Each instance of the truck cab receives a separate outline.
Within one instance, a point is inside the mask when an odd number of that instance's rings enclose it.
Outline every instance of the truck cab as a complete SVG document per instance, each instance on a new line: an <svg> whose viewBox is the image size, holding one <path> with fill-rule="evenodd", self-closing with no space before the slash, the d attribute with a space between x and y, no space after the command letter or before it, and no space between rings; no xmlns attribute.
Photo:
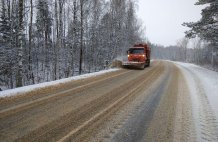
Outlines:
<svg viewBox="0 0 218 142"><path fill-rule="evenodd" d="M132 66L136 67L143 68L147 66L150 66L150 51L151 53L150 49L147 44L137 44L127 50L128 61L123 64L125 66Z"/></svg>
<svg viewBox="0 0 218 142"><path fill-rule="evenodd" d="M140 47L132 47L134 48L130 48L128 51L128 56L127 54L128 58L128 61L139 62L145 62L146 58L146 52L144 48Z"/></svg>

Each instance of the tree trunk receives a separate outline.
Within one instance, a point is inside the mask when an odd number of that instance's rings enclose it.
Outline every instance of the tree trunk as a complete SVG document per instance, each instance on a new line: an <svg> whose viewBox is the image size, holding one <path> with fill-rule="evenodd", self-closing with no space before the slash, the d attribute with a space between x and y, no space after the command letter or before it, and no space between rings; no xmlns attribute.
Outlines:
<svg viewBox="0 0 218 142"><path fill-rule="evenodd" d="M81 20L80 23L81 21L80 26L80 35L81 33L80 42L80 53L79 68L79 74L81 75L82 74L82 70L83 56L83 15L84 17L83 12L83 0L80 0L80 6L81 14L80 12L81 16L81 18L80 16Z"/></svg>
<svg viewBox="0 0 218 142"><path fill-rule="evenodd" d="M18 38L19 42L18 57L18 69L17 78L16 87L20 87L23 86L23 81L22 83L23 78L22 77L23 65L22 60L23 62L23 43L22 39L23 29L23 0L19 0L19 34Z"/></svg>
<svg viewBox="0 0 218 142"><path fill-rule="evenodd" d="M57 4L57 0L55 0L55 17L56 25L55 23L56 27L56 41L53 42L57 42L56 43L54 47L55 57L54 72L54 80L57 80L58 76L58 69L59 71L58 62L58 55L57 51L58 53L59 43L59 30L58 26L59 28L58 24L59 26L58 21L58 11Z"/></svg>
<svg viewBox="0 0 218 142"><path fill-rule="evenodd" d="M215 44L212 44L212 54L211 63L213 69L214 67L214 48Z"/></svg>
<svg viewBox="0 0 218 142"><path fill-rule="evenodd" d="M32 31L33 17L33 5L32 0L30 0L30 17L29 32L29 51L28 58L29 62L28 67L29 73L29 77L32 81L33 84L35 84L33 72L32 65L32 58L31 54L32 50Z"/></svg>

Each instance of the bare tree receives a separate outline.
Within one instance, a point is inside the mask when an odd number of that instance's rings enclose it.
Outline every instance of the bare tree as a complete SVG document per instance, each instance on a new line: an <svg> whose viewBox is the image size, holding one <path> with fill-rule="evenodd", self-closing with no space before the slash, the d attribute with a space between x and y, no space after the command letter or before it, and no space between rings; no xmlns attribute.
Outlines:
<svg viewBox="0 0 218 142"><path fill-rule="evenodd" d="M178 48L179 46L181 50L179 51L181 51L180 55L181 55L182 60L186 62L187 60L187 51L189 40L188 38L184 38L180 40L177 42Z"/></svg>
<svg viewBox="0 0 218 142"><path fill-rule="evenodd" d="M18 69L17 78L16 87L20 87L23 86L23 81L22 83L23 79L22 77L23 73L22 75L23 71L22 73L23 69L23 10L24 2L23 0L19 0L19 38L18 36L19 42L18 58Z"/></svg>
<svg viewBox="0 0 218 142"><path fill-rule="evenodd" d="M83 58L83 39L84 29L83 25L84 17L84 10L83 12L84 4L84 0L80 0L80 55L79 60L80 58L79 63L79 74L82 74L82 70Z"/></svg>
<svg viewBox="0 0 218 142"><path fill-rule="evenodd" d="M111 61L118 56L120 56L133 43L142 40L141 26L139 23L135 14L136 9L134 0L122 1L124 0L49 0L0 0L0 43L0 60L0 83L9 88L13 88L16 86L20 86L38 83L45 81L55 80L61 78L99 70L104 69L104 61L107 60Z"/></svg>
<svg viewBox="0 0 218 142"><path fill-rule="evenodd" d="M30 15L29 30L29 46L28 61L29 59L28 65L29 75L29 79L31 79L34 85L34 78L32 64L32 54L31 56L32 52L32 32L33 18L33 0L30 0Z"/></svg>

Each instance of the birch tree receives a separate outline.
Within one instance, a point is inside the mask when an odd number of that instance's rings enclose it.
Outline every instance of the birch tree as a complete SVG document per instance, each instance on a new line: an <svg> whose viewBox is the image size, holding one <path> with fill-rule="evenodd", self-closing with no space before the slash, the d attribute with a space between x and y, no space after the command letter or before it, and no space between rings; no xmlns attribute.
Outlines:
<svg viewBox="0 0 218 142"><path fill-rule="evenodd" d="M19 42L18 57L18 69L17 78L16 87L20 87L23 86L23 76L22 78L23 72L23 29L24 31L23 26L23 14L24 2L23 0L19 0L19 12L18 10L19 16L19 34L18 38Z"/></svg>
<svg viewBox="0 0 218 142"><path fill-rule="evenodd" d="M32 52L32 33L33 19L33 0L30 0L30 15L29 30L29 46L28 61L28 72L29 70L28 75L28 80L31 79L33 84L34 84L35 80L34 82L33 68L32 65L33 67L32 63L33 65L32 60L32 54L31 56Z"/></svg>

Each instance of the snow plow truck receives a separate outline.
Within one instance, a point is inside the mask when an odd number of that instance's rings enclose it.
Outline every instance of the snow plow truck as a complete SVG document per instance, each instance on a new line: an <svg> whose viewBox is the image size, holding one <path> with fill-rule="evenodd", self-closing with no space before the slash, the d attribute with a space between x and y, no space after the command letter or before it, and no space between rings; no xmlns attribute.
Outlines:
<svg viewBox="0 0 218 142"><path fill-rule="evenodd" d="M143 69L146 67L150 66L150 55L151 51L150 47L146 44L137 44L127 50L128 61L122 63L123 67L131 67Z"/></svg>

